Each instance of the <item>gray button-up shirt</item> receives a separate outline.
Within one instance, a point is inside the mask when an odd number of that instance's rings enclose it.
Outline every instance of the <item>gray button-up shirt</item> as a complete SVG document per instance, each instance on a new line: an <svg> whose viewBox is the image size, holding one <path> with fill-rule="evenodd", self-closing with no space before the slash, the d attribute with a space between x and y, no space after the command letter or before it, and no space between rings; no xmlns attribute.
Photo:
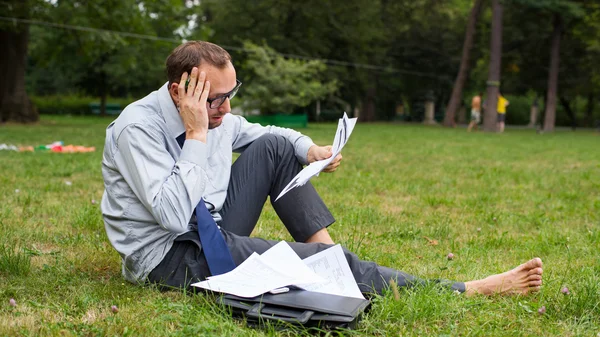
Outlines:
<svg viewBox="0 0 600 337"><path fill-rule="evenodd" d="M284 136L293 144L298 160L306 165L308 149L314 144L311 139L293 130L269 126L265 127L247 122L243 117L227 114L219 127L209 130L206 143L195 140L186 140L182 149L175 139L186 130L166 85L126 107L117 119L107 127L102 169L105 186L101 207L108 239L122 257L122 271L125 278L133 283L144 282L150 272L160 263L171 247L176 237L197 227L191 221L195 206L203 198L216 221L220 221L219 213L224 203L230 177L233 151L239 152L256 139L266 133L272 133Z"/></svg>

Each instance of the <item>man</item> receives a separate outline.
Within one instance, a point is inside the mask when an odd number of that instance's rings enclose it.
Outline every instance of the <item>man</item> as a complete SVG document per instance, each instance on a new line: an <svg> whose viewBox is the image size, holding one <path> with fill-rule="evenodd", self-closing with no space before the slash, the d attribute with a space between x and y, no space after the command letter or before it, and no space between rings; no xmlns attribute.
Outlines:
<svg viewBox="0 0 600 337"><path fill-rule="evenodd" d="M468 127L468 132L470 132L473 127L474 127L476 131L479 123L480 123L481 117L481 105L482 95L483 95L480 91L480 93L472 98L471 107L471 120Z"/></svg>
<svg viewBox="0 0 600 337"><path fill-rule="evenodd" d="M497 109L498 117L498 121L497 125L498 129L498 132L503 133L505 127L506 113L506 108L509 104L509 101L505 98L499 93L498 94Z"/></svg>
<svg viewBox="0 0 600 337"><path fill-rule="evenodd" d="M143 284L147 282L173 287L187 287L191 283L205 278L228 262L225 255L237 266L254 252L261 254L278 242L248 237L255 226L267 196L274 200L279 192L304 164L330 156L329 149L315 146L309 138L292 130L248 124L243 117L230 115L230 100L240 87L230 56L224 49L211 43L192 41L177 47L166 60L168 82L157 91L128 106L108 128L102 168L106 188L101 205L108 238L123 259L123 275L129 281ZM302 259L331 247L332 241L325 228L335 221L312 186L307 184L292 190L276 202L272 202L274 208L296 241L289 244ZM542 263L537 257L508 272L477 281L448 283L451 288L468 294L525 293L539 289L541 285ZM401 286L423 282L411 275L361 260L345 249L346 257L361 291L381 293L391 279ZM231 167L231 151L243 152ZM224 241L226 247L215 255L215 244ZM340 163L340 156L327 168L333 172ZM204 240L210 231L218 233L210 240Z"/></svg>

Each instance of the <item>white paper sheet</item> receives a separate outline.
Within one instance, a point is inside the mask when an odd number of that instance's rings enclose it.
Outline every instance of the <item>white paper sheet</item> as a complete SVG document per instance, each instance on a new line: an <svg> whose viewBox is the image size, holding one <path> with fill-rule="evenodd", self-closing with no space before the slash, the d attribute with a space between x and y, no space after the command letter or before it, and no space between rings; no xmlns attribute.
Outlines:
<svg viewBox="0 0 600 337"><path fill-rule="evenodd" d="M227 273L211 277L207 280L192 284L192 286L198 287L214 291L236 295L242 297L254 297L260 295L273 289L283 287L290 284L290 277L279 272L263 262L258 254L254 253L241 264L232 271Z"/></svg>
<svg viewBox="0 0 600 337"><path fill-rule="evenodd" d="M282 241L261 255L255 253L232 271L224 274L210 277L205 281L192 284L194 286L218 292L226 293L248 298L257 296L278 288L293 285L311 291L360 298L364 298L359 290L340 245L335 246L303 260L300 259L287 243Z"/></svg>
<svg viewBox="0 0 600 337"><path fill-rule="evenodd" d="M341 246L339 244L305 259L302 261L318 275L327 279L326 283L315 283L301 286L303 289L311 291L338 295L365 299L360 291L348 264Z"/></svg>
<svg viewBox="0 0 600 337"><path fill-rule="evenodd" d="M316 176L331 163L340 152L347 142L356 124L357 118L348 118L348 117L345 111L343 117L338 122L338 127L334 139L331 151L332 151L332 156L326 159L314 162L307 166L295 176L281 192L275 200L276 201L292 189L296 187L306 184L312 177Z"/></svg>
<svg viewBox="0 0 600 337"><path fill-rule="evenodd" d="M288 284L290 285L299 285L313 283L323 283L328 281L314 272L300 259L300 258L292 249L287 242L282 241L260 255L261 260L272 268L294 280L293 283Z"/></svg>
<svg viewBox="0 0 600 337"><path fill-rule="evenodd" d="M254 253L245 261L233 270L227 273L215 276L211 276L205 281L192 284L194 286L218 292L233 294L242 297L254 297L270 291L274 289L291 285L318 284L328 281L317 275L309 268L304 263L286 242L282 241L271 248L261 255Z"/></svg>

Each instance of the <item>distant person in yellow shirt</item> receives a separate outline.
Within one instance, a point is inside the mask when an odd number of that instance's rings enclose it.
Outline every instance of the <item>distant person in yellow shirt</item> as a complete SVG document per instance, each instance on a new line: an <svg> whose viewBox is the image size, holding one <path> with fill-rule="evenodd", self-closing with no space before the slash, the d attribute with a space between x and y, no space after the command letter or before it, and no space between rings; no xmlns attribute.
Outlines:
<svg viewBox="0 0 600 337"><path fill-rule="evenodd" d="M506 106L508 106L510 102L499 93L498 96L497 106L498 120L497 118L498 124L498 132L502 133L504 131L506 116Z"/></svg>

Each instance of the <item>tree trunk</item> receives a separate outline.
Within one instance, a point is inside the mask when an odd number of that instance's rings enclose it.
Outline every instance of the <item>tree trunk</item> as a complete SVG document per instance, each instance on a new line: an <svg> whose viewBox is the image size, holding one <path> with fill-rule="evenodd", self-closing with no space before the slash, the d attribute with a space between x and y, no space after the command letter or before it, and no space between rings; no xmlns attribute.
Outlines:
<svg viewBox="0 0 600 337"><path fill-rule="evenodd" d="M593 116L595 102L594 99L594 94L591 90L588 94L588 98L587 102L586 111L585 123L586 127L593 127L593 121L594 123Z"/></svg>
<svg viewBox="0 0 600 337"><path fill-rule="evenodd" d="M368 88L362 104L362 110L358 119L362 122L368 122L375 121L376 117L375 110L375 103L376 89L374 85Z"/></svg>
<svg viewBox="0 0 600 337"><path fill-rule="evenodd" d="M492 0L492 21L489 71L487 85L487 90L486 105L484 119L484 131L493 132L497 131L497 103L499 92L501 69L502 39L502 32L503 26L502 22L503 8L502 3L498 0Z"/></svg>
<svg viewBox="0 0 600 337"><path fill-rule="evenodd" d="M552 35L551 56L548 83L547 98L544 125L544 131L549 132L554 131L556 115L556 100L558 85L558 78L560 55L560 42L562 31L562 22L560 14L555 14L554 21L554 29Z"/></svg>
<svg viewBox="0 0 600 337"><path fill-rule="evenodd" d="M462 92L470 70L470 55L473 44L476 31L476 25L481 11L483 0L476 0L471 11L468 22L463 46L462 55L459 71L455 80L451 98L447 106L444 121L444 126L455 126L454 122L455 118L456 112L460 107L462 99Z"/></svg>
<svg viewBox="0 0 600 337"><path fill-rule="evenodd" d="M572 109L571 108L569 100L565 98L562 94L559 98L561 104L565 110L565 111L571 120L571 126L573 131L575 131L577 124L576 116Z"/></svg>
<svg viewBox="0 0 600 337"><path fill-rule="evenodd" d="M5 122L10 121L22 123L29 123L39 121L39 116L37 110L30 100L26 92L25 85L25 75L29 30L29 26L24 24L14 25L6 23L0 27L0 43L3 47L0 57L0 121ZM14 12L9 14L19 17L28 18L28 10L27 1L18 0L13 2L12 7Z"/></svg>

